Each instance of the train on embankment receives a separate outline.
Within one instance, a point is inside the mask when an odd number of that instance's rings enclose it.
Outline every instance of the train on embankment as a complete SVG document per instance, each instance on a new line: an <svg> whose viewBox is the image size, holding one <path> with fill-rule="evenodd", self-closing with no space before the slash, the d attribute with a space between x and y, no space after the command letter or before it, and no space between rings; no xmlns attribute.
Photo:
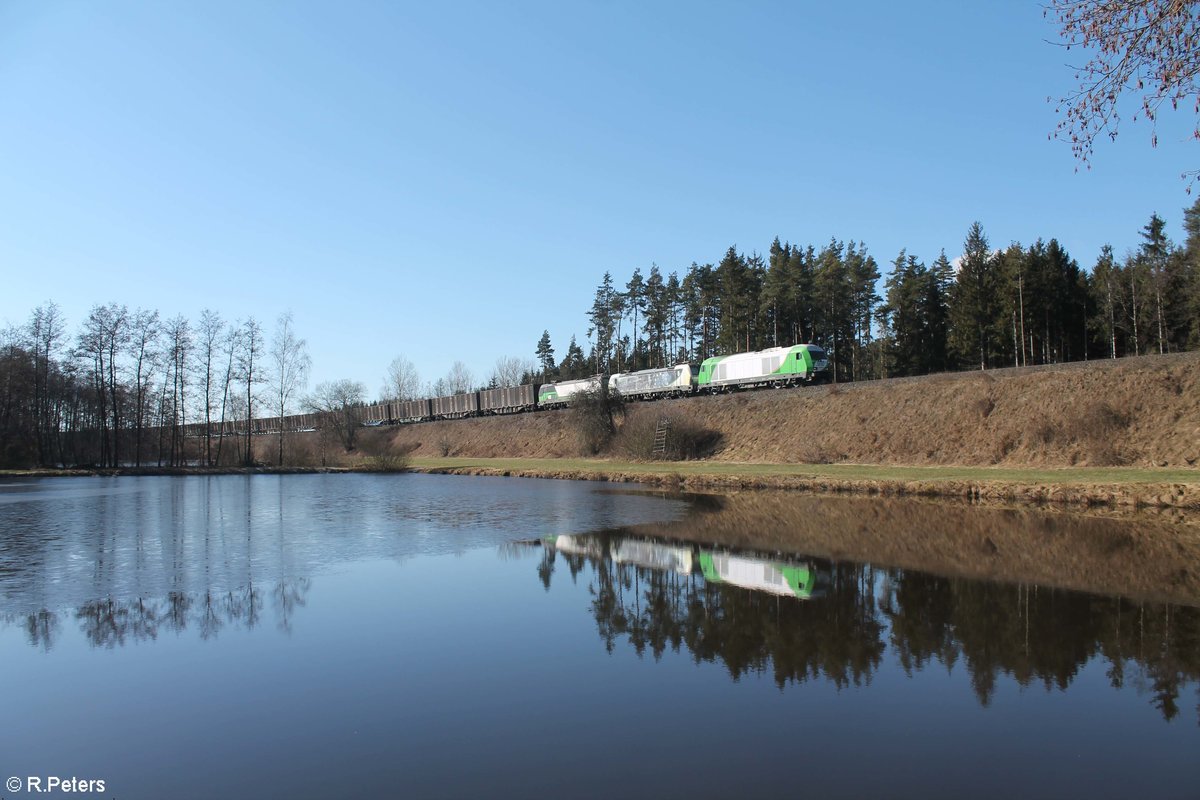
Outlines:
<svg viewBox="0 0 1200 800"><path fill-rule="evenodd" d="M548 383L486 389L433 398L374 403L359 408L359 424L370 427L524 412L567 407L582 395L604 387L630 401L649 400L750 389L803 385L826 380L831 366L825 350L811 343L790 346L707 358L697 366L685 362L674 366ZM250 421L250 434L314 430L320 427L321 413L306 413L280 417L260 417ZM246 420L228 420L219 424L192 423L184 426L185 436L202 436L207 432L217 435L245 435Z"/></svg>

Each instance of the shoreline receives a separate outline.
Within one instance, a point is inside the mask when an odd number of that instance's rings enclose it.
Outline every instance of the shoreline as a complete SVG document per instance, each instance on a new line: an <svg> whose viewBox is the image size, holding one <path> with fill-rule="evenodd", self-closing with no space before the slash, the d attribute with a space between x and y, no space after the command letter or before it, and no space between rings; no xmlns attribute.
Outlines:
<svg viewBox="0 0 1200 800"><path fill-rule="evenodd" d="M191 476L214 475L303 474L318 474L381 471L363 468L359 469L347 467L291 467L257 466L255 467L143 467L44 469L0 470L0 478L13 477L110 477L133 476Z"/></svg>
<svg viewBox="0 0 1200 800"><path fill-rule="evenodd" d="M390 470L369 466L318 467L168 467L0 470L0 478L71 477L261 475L377 473L412 473L636 483L676 491L710 491L783 490L819 494L950 499L985 504L1057 505L1087 508L1106 507L1200 510L1200 470L1103 468L999 469L983 467L936 467L842 464L749 464L703 461L665 462L623 462L593 459L417 458Z"/></svg>
<svg viewBox="0 0 1200 800"><path fill-rule="evenodd" d="M820 494L951 499L983 504L1061 505L1084 508L1105 507L1200 510L1200 470L1183 473L1177 470L1126 469L992 470L988 468L904 467L869 465L840 465L737 464L706 462L608 462L599 460L424 458L413 460L406 470L419 473L558 479L642 484L678 491L786 490ZM544 463L561 460L561 465Z"/></svg>

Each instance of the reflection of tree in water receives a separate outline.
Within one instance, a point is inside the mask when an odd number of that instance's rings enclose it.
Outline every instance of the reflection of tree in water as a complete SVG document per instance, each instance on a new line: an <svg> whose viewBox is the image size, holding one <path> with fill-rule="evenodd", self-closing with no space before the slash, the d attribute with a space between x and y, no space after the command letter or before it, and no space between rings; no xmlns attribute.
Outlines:
<svg viewBox="0 0 1200 800"><path fill-rule="evenodd" d="M52 649L54 641L61 623L57 614L46 610L42 610L25 616L25 627L30 645L46 652Z"/></svg>
<svg viewBox="0 0 1200 800"><path fill-rule="evenodd" d="M1039 683L1047 690L1067 690L1085 664L1103 658L1113 688L1129 685L1148 696L1167 721L1178 716L1180 693L1200 684L1200 609L1131 601L1039 587L945 578L899 569L879 570L865 564L830 564L824 594L807 602L727 585L706 583L701 576L615 563L608 558L558 552L548 547L537 570L548 586L556 558L564 561L573 576L591 567L591 610L601 637L610 653L623 639L640 655L650 652L657 660L665 650L685 647L696 661L723 662L733 678L770 669L778 686L823 676L840 688L869 682L885 654L885 635L901 667L910 676L937 662L951 670L962 662L981 705L990 705L1002 674L1024 688Z"/></svg>
<svg viewBox="0 0 1200 800"><path fill-rule="evenodd" d="M676 651L685 646L696 661L722 662L735 680L747 673L764 673L771 667L778 686L822 676L840 687L868 683L883 654L882 625L875 611L873 593L860 590L872 580L870 566L843 564L832 569L825 595L817 602L802 602L725 584L706 583L698 574L687 575L559 553L576 576L589 561L594 571L592 612L607 649L611 652L619 639L626 639L640 655L649 650L657 660L667 648Z"/></svg>
<svg viewBox="0 0 1200 800"><path fill-rule="evenodd" d="M260 625L264 602L262 590L253 584L223 593L210 591L194 595L172 592L160 600L140 598L125 601L108 598L89 602L74 610L73 615L86 639L94 647L113 648L144 641L154 641L162 631L180 633L194 626L203 640L213 639L226 627L251 630ZM305 606L311 585L309 577L279 581L270 589L279 630L290 632L293 617L297 609ZM54 611L42 610L22 617L6 619L7 623L22 621L30 645L46 651L52 650L61 625L60 615Z"/></svg>
<svg viewBox="0 0 1200 800"><path fill-rule="evenodd" d="M1154 696L1154 704L1168 721L1178 715L1178 698L1187 685L1200 683L1200 609L1134 602L1024 585L995 584L890 570L881 607L891 626L891 643L907 673L922 669L933 659L951 667L960 659L964 660L980 704L990 704L999 675L1007 675L1024 688L1038 682L1048 689L1066 690L1085 664L1098 657L1106 661L1111 686L1121 689L1131 664L1137 671L1134 687Z"/></svg>
<svg viewBox="0 0 1200 800"><path fill-rule="evenodd" d="M305 578L294 581L279 581L274 585L273 594L277 616L277 624L280 630L289 633L292 629L292 617L297 609L306 606L306 597L311 585L310 579Z"/></svg>

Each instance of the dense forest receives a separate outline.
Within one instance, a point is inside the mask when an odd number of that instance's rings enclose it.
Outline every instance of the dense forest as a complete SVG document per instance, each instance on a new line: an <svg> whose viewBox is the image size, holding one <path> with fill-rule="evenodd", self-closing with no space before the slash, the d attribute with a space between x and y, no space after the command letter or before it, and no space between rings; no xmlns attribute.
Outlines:
<svg viewBox="0 0 1200 800"><path fill-rule="evenodd" d="M1200 202L1184 211L1185 243L1178 247L1165 235L1166 222L1155 213L1141 230L1141 246L1119 259L1107 245L1087 271L1054 238L994 248L979 222L969 228L957 264L942 252L929 264L904 249L893 258L882 282L880 265L860 242L834 239L820 247L773 241L766 256L741 253L731 246L717 264L692 264L683 276L651 266L645 275L637 268L623 286L606 272L587 311L589 354L573 339L562 362L556 362L548 331L537 344L538 379L571 378L701 361L711 356L807 342L824 346L835 365L834 381L854 381L963 369L982 369L1178 351L1200 346Z"/></svg>
<svg viewBox="0 0 1200 800"><path fill-rule="evenodd" d="M536 344L535 359L504 357L481 383L461 361L435 382L422 384L409 360L400 355L389 364L380 399L413 399L492 387L698 362L711 356L805 342L820 344L831 354L834 381L854 381L964 369L985 369L1178 351L1200 346L1200 206L1184 210L1185 242L1178 246L1167 237L1165 220L1154 213L1144 226L1139 247L1119 258L1106 245L1087 271L1055 239L993 247L979 222L967 231L961 257L952 262L943 250L931 264L902 249L884 271L862 242L833 239L819 248L774 240L765 257L729 248L718 264L692 264L685 274L636 269L623 285L605 273L587 310L587 352L574 336L559 360L547 330ZM26 323L0 330L0 467L88 465L108 466L285 463L284 435L257 454L249 425L241 425L239 437L208 435L200 442L185 442L185 423L204 423L211 432L226 422L306 411L345 421L347 412L368 402L366 386L350 379L323 383L307 394L308 352L285 313L269 338L256 319L229 321L206 309L197 322L111 302L96 305L73 333L53 302L34 309Z"/></svg>

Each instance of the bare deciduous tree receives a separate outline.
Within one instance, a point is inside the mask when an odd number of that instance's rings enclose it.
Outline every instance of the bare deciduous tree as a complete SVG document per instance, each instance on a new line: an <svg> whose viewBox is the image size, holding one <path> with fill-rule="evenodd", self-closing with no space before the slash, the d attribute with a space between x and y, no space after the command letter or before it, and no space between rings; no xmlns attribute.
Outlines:
<svg viewBox="0 0 1200 800"><path fill-rule="evenodd" d="M306 385L311 362L305 339L297 338L293 329L292 315L290 311L279 316L270 352L271 363L273 370L270 379L271 395L275 412L281 422L279 426L277 463L282 467L284 433L282 421L289 411L293 396Z"/></svg>
<svg viewBox="0 0 1200 800"><path fill-rule="evenodd" d="M222 434L218 440L215 464L220 465L223 447L227 432L225 423L233 402L231 391L236 374L236 369L238 358L241 348L243 329L241 325L231 325L221 339L222 353L225 364L222 382L222 393L219 428Z"/></svg>
<svg viewBox="0 0 1200 800"><path fill-rule="evenodd" d="M494 388L498 387L519 386L524 376L536 374L538 369L536 363L531 359L523 359L513 356L506 356L498 359L489 378L489 385Z"/></svg>
<svg viewBox="0 0 1200 800"><path fill-rule="evenodd" d="M130 345L133 375L135 447L134 460L135 466L141 466L143 447L143 438L147 405L151 395L157 343L160 332L159 315L157 311L143 310L139 309L133 316L131 328Z"/></svg>
<svg viewBox="0 0 1200 800"><path fill-rule="evenodd" d="M405 401L416 399L420 390L420 380L418 372L412 362L403 355L397 355L389 365L381 394L385 399Z"/></svg>
<svg viewBox="0 0 1200 800"><path fill-rule="evenodd" d="M166 322L163 333L165 337L163 359L165 368L160 405L160 414L164 420L164 426L170 431L169 464L181 465L185 458L183 444L182 427L186 422L186 396L188 372L193 343L190 322L180 314Z"/></svg>
<svg viewBox="0 0 1200 800"><path fill-rule="evenodd" d="M1090 60L1075 69L1079 87L1057 101L1056 112L1064 115L1052 135L1070 142L1074 155L1085 165L1090 162L1096 137L1103 134L1115 140L1121 118L1120 99L1126 92L1140 93L1140 107L1132 114L1135 121L1140 114L1153 124L1165 103L1172 108L1191 106L1192 113L1200 115L1200 18L1191 0L1050 0L1043 13L1058 25L1065 48L1089 50ZM1200 123L1193 126L1193 138L1200 138ZM1152 128L1152 144L1157 144L1157 132Z"/></svg>
<svg viewBox="0 0 1200 800"><path fill-rule="evenodd" d="M307 412L319 415L321 431L334 431L346 453L354 450L357 434L362 422L362 409L365 403L366 393L365 386L360 382L347 379L319 383L303 403Z"/></svg>
<svg viewBox="0 0 1200 800"><path fill-rule="evenodd" d="M35 309L28 324L28 338L33 356L34 376L33 387L36 443L38 463L45 465L53 460L52 453L61 447L60 426L52 411L56 404L51 401L51 375L55 371L65 337L65 321L58 306L52 301Z"/></svg>
<svg viewBox="0 0 1200 800"><path fill-rule="evenodd" d="M201 313L199 328L198 360L197 369L202 385L202 403L201 410L205 425L204 434L204 463L209 466L214 466L212 447L212 422L219 367L217 363L225 326L218 312L205 308Z"/></svg>
<svg viewBox="0 0 1200 800"><path fill-rule="evenodd" d="M91 363L91 383L96 396L100 446L99 455L101 463L114 467L119 466L119 444L121 423L120 392L117 376L117 357L122 352L127 334L127 307L113 303L105 305L95 305L86 320L79 338L79 355Z"/></svg>
<svg viewBox="0 0 1200 800"><path fill-rule="evenodd" d="M263 338L261 325L251 316L242 325L238 358L238 375L245 388L245 448L242 462L247 466L253 466L253 446L252 435L255 399L254 386L262 382L260 361L263 347Z"/></svg>
<svg viewBox="0 0 1200 800"><path fill-rule="evenodd" d="M472 388L473 380L473 375L463 362L456 361L444 380L449 393L456 394L468 392Z"/></svg>

